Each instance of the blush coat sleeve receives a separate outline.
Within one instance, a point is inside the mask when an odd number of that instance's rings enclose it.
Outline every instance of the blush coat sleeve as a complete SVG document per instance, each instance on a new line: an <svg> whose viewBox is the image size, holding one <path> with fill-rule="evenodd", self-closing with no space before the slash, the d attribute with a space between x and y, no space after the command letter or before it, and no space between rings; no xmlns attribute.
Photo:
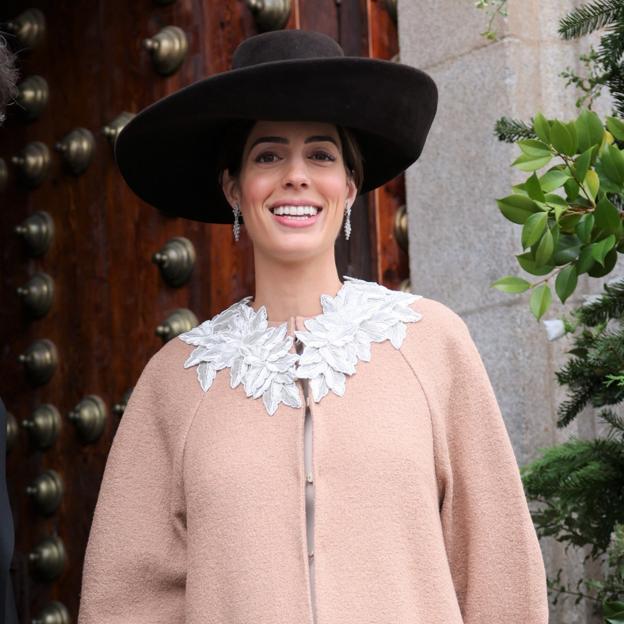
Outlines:
<svg viewBox="0 0 624 624"><path fill-rule="evenodd" d="M442 303L427 298L416 305L432 323L422 320L420 348L415 344L414 365L428 402L433 428L440 507L440 517L448 560L464 624L507 624L519 622L526 624L548 624L548 600L545 568L542 553L530 513L514 451L486 369L466 324L460 316Z"/></svg>
<svg viewBox="0 0 624 624"><path fill-rule="evenodd" d="M172 340L164 345L148 362L135 385L119 425L109 452L94 513L84 560L78 624L171 624L184 621L184 604L186 573L186 541L185 508L180 466L186 430L200 399L195 387L199 384L186 381L194 375L175 377L175 363L181 360L182 341Z"/></svg>

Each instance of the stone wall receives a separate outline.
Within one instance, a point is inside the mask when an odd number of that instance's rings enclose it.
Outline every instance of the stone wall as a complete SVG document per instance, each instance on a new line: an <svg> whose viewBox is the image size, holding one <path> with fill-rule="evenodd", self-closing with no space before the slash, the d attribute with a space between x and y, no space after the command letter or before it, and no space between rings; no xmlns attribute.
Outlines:
<svg viewBox="0 0 624 624"><path fill-rule="evenodd" d="M551 118L570 119L578 114L575 104L577 93L558 74L569 66L582 71L578 56L599 40L600 32L579 41L562 41L557 33L559 19L579 3L562 0L509 0L507 18L494 21L499 40L491 42L480 35L487 25L487 14L475 8L473 0L398 0L400 61L428 71L439 87L438 112L421 157L406 173L411 283L414 292L442 301L462 316L469 327L490 375L520 466L541 455L539 448L561 443L573 435L583 438L595 436L599 428L591 409L563 431L556 427L558 405L566 398L566 391L557 384L554 373L566 362L569 337L549 343L543 324L536 321L527 307L531 291L520 295L504 294L489 285L503 275L525 275L514 256L521 252L520 227L503 218L494 199L511 194L511 186L527 177L509 165L519 153L518 147L498 141L494 134L495 121L503 115L527 121L538 111ZM582 563L587 551L565 553L555 539L541 539L548 577L563 569L561 581L574 587L578 578L599 575L599 566ZM575 596L561 595L554 607L551 594L551 623L577 624L602 621L591 614L591 606L575 605ZM620 260L620 269L602 280L581 278L575 294L564 306L556 298L545 318L553 318L583 299L582 294L602 292L602 282L624 274L624 263ZM611 99L605 94L594 109L601 115L611 112Z"/></svg>

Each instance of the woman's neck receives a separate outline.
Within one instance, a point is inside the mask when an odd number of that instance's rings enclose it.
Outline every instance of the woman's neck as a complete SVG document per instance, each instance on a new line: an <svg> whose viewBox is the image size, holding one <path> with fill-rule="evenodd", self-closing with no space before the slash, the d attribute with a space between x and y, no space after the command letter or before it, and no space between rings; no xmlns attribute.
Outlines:
<svg viewBox="0 0 624 624"><path fill-rule="evenodd" d="M332 253L304 263L291 263L278 262L259 254L254 254L255 272L255 295L251 305L256 310L265 305L269 322L285 322L292 316L312 317L322 313L320 298L321 294L335 295L342 286L336 267L333 249Z"/></svg>

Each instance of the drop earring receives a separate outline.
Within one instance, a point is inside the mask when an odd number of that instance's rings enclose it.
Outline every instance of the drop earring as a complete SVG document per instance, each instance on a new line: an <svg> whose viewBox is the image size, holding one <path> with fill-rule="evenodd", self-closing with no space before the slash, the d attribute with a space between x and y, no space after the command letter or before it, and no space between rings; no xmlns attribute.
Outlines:
<svg viewBox="0 0 624 624"><path fill-rule="evenodd" d="M345 206L346 214L344 226L345 238L348 240L350 236L351 230L350 215L351 211L351 207L349 204L348 199L345 203Z"/></svg>
<svg viewBox="0 0 624 624"><path fill-rule="evenodd" d="M240 207L238 203L236 203L233 209L234 216L233 233L235 242L238 242L240 234L240 222L239 224Z"/></svg>

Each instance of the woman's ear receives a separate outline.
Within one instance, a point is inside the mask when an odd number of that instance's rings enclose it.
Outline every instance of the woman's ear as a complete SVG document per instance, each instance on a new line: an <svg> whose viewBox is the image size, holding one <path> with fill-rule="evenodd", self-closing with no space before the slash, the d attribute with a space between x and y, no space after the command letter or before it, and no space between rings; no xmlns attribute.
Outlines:
<svg viewBox="0 0 624 624"><path fill-rule="evenodd" d="M347 177L347 195L346 199L350 202L348 203L352 206L355 201L357 194L357 186L354 180L353 175L349 174Z"/></svg>
<svg viewBox="0 0 624 624"><path fill-rule="evenodd" d="M225 169L222 173L222 177L221 184L224 195L230 205L240 204L240 195L236 178L230 175L229 170Z"/></svg>

